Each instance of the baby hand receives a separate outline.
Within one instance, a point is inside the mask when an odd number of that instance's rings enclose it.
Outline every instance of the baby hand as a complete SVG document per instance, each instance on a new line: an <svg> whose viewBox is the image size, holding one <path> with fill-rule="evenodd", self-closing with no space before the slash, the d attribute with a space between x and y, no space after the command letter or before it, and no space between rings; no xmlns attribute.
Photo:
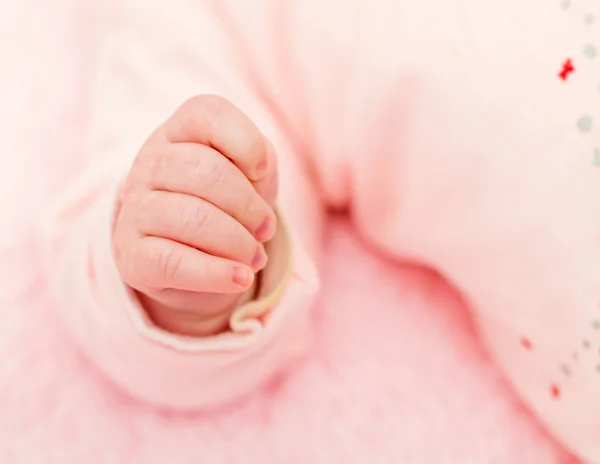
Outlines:
<svg viewBox="0 0 600 464"><path fill-rule="evenodd" d="M142 147L122 188L120 207L113 238L113 245L117 266L125 283L136 291L154 323L170 332L198 336L214 334L227 329L230 314L239 303L253 298L255 273L265 266L267 257L262 243L272 238L275 232L276 220L273 208L277 187L275 159L267 141L254 124L237 108L225 100L215 96L198 96L185 102L168 121L154 132Z"/></svg>

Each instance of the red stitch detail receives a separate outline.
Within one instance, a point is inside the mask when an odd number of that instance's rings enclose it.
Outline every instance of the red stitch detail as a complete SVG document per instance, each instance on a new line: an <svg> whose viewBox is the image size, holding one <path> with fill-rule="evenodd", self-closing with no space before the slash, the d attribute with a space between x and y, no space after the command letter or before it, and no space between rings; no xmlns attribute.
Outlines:
<svg viewBox="0 0 600 464"><path fill-rule="evenodd" d="M561 393L561 391L558 385L554 384L552 384L550 388L550 392L553 399L557 400L560 399Z"/></svg>
<svg viewBox="0 0 600 464"><path fill-rule="evenodd" d="M572 61L571 59L567 59L563 65L561 72L559 73L559 77L564 81L566 81L569 75L575 71L575 69L573 66Z"/></svg>
<svg viewBox="0 0 600 464"><path fill-rule="evenodd" d="M521 338L520 342L524 349L528 350L528 351L532 349L532 345L531 341L527 338L523 337L524 338Z"/></svg>

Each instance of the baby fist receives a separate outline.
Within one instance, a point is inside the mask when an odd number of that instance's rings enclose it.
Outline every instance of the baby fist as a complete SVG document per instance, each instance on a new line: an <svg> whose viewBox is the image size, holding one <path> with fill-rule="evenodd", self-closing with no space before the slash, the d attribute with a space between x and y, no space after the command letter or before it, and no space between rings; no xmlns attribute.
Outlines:
<svg viewBox="0 0 600 464"><path fill-rule="evenodd" d="M276 220L272 207L277 190L275 161L270 145L254 124L237 108L224 99L214 96L197 96L184 103L171 118L152 134L141 149L121 190L119 211L114 229L113 246L117 266L125 283L137 292L149 315L158 326L175 333L198 336L214 334L227 329L230 314L240 302L253 296L255 274L265 266L267 259L263 244L275 234Z"/></svg>

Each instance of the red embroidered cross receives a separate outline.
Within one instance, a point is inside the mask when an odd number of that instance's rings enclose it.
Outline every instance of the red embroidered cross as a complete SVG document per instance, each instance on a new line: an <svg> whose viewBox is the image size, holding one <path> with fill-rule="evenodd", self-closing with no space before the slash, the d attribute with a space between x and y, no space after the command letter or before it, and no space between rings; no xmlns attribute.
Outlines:
<svg viewBox="0 0 600 464"><path fill-rule="evenodd" d="M562 71L559 73L559 77L564 81L566 81L569 75L570 74L576 70L573 66L572 61L571 59L567 59L563 65Z"/></svg>

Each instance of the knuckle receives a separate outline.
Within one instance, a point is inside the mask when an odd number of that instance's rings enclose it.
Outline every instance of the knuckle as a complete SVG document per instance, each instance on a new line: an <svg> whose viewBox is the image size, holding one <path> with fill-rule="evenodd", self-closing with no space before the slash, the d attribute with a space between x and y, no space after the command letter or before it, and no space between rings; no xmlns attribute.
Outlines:
<svg viewBox="0 0 600 464"><path fill-rule="evenodd" d="M186 167L186 173L187 171L193 180L202 179L206 174L208 161L202 156L198 156L198 154L191 151L186 151L181 161Z"/></svg>
<svg viewBox="0 0 600 464"><path fill-rule="evenodd" d="M186 198L183 202L180 214L180 226L187 230L195 230L197 231L203 229L209 221L212 209L209 203L192 198Z"/></svg>
<svg viewBox="0 0 600 464"><path fill-rule="evenodd" d="M213 187L220 187L225 185L231 180L230 170L228 170L226 164L219 160L215 160L205 171L204 177L206 182L208 186Z"/></svg>
<svg viewBox="0 0 600 464"><path fill-rule="evenodd" d="M220 116L231 104L229 101L217 95L207 94L203 95L197 95L187 100L182 106L182 112L188 117L196 121L206 123L210 123L218 120Z"/></svg>
<svg viewBox="0 0 600 464"><path fill-rule="evenodd" d="M152 259L156 264L158 272L158 275L162 282L169 282L175 280L179 274L184 257L183 253L179 251L172 245L165 245L165 246L154 248L152 252Z"/></svg>
<svg viewBox="0 0 600 464"><path fill-rule="evenodd" d="M151 154L148 158L147 170L148 180L150 183L154 183L162 177L162 173L169 167L169 162L173 159L175 147L173 144L168 143L162 144L153 147Z"/></svg>
<svg viewBox="0 0 600 464"><path fill-rule="evenodd" d="M204 156L200 153L189 151L182 155L179 161L182 165L182 169L186 174L190 181L200 185L204 189L211 189L221 187L229 182L231 177L231 172L228 168L225 158L218 156Z"/></svg>
<svg viewBox="0 0 600 464"><path fill-rule="evenodd" d="M152 184L159 176L161 172L165 169L165 165L170 157L173 149L172 144L154 144L152 145L145 145L137 156L131 171L135 180L143 182L145 184Z"/></svg>
<svg viewBox="0 0 600 464"><path fill-rule="evenodd" d="M145 191L132 201L129 221L136 230L137 231L143 231L154 224L161 210L157 198L160 192L154 191Z"/></svg>

